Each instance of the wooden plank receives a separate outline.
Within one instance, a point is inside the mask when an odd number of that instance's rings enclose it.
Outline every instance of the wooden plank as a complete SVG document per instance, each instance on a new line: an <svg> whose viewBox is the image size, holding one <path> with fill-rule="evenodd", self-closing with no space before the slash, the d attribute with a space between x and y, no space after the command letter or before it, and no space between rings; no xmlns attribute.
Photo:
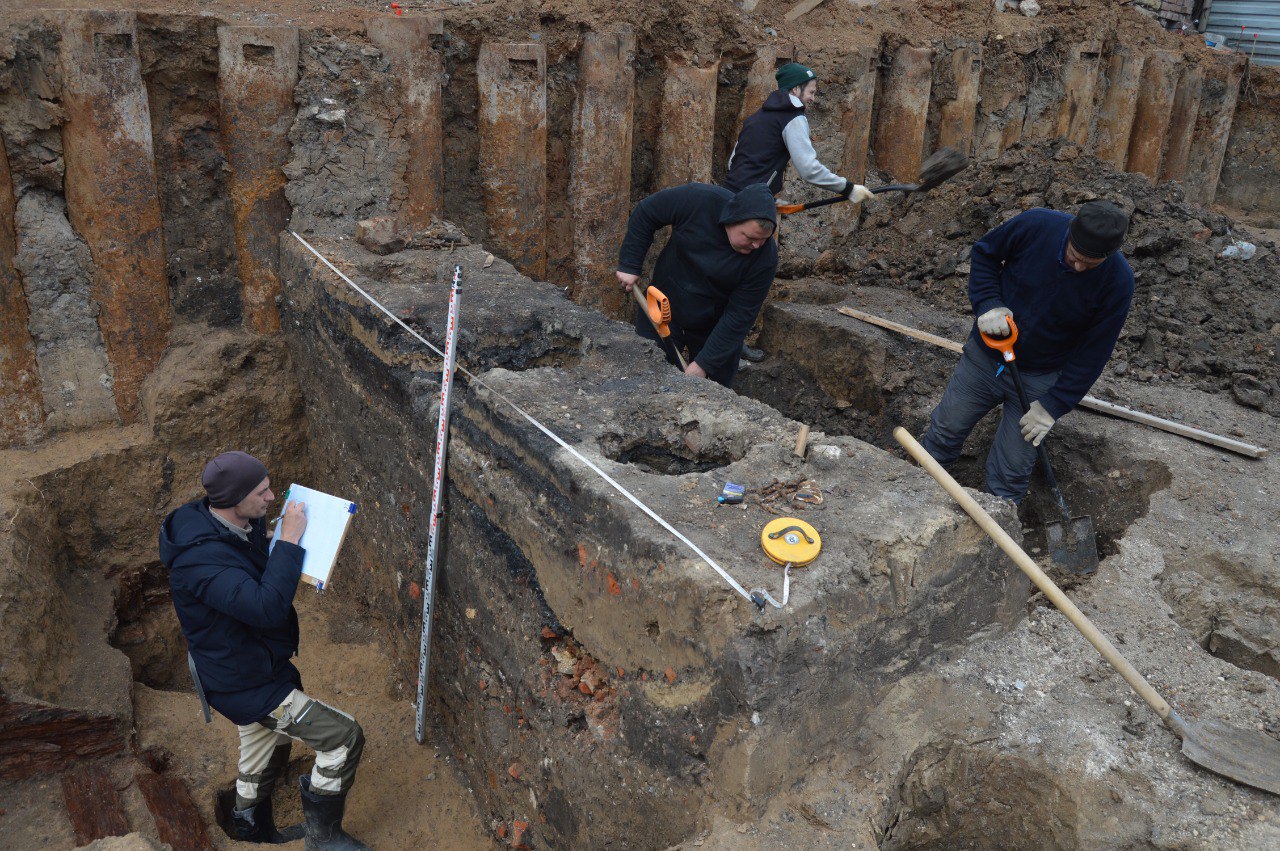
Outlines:
<svg viewBox="0 0 1280 851"><path fill-rule="evenodd" d="M155 821L161 842L166 843L176 851L205 851L212 846L203 821L187 789L181 780L173 775L142 771L135 778Z"/></svg>
<svg viewBox="0 0 1280 851"><path fill-rule="evenodd" d="M1089 396L1085 396L1081 401L1079 407L1134 422L1146 425L1251 458L1262 458L1268 453L1267 449L1239 441ZM841 306L833 308L843 315L958 353L962 351L962 344L848 307Z"/></svg>
<svg viewBox="0 0 1280 851"><path fill-rule="evenodd" d="M125 748L126 743L120 732L121 720L111 716L86 713L46 704L10 700L0 692L0 780L14 780L42 774L53 774Z"/></svg>
<svg viewBox="0 0 1280 851"><path fill-rule="evenodd" d="M784 15L786 21L793 21L806 14L822 4L826 0L803 0Z"/></svg>
<svg viewBox="0 0 1280 851"><path fill-rule="evenodd" d="M120 799L115 787L105 769L100 766L86 766L64 774L61 779L64 797L69 818L75 834L77 847L111 836L124 836L130 832Z"/></svg>

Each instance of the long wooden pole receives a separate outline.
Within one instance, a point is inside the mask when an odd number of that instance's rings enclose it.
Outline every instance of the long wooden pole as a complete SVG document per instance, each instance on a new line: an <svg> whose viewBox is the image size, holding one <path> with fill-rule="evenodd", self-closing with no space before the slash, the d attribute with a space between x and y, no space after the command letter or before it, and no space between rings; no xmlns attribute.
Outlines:
<svg viewBox="0 0 1280 851"><path fill-rule="evenodd" d="M1175 422L1086 395L1080 402L1080 407L1152 427L1252 458L1263 458L1269 451L1265 448L1256 446ZM957 353L962 351L962 344L957 342L848 307L840 306L833 309L841 314Z"/></svg>
<svg viewBox="0 0 1280 851"><path fill-rule="evenodd" d="M1010 536L904 428L896 427L893 436L907 451L947 492L1017 565L1135 691L1165 721L1181 734L1178 728L1181 718L1170 722L1172 707L1125 658Z"/></svg>

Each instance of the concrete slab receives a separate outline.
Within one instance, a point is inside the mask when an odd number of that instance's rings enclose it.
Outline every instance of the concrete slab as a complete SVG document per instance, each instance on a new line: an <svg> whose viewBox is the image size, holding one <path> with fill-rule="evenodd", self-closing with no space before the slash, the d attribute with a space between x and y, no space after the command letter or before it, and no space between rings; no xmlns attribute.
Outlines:
<svg viewBox="0 0 1280 851"><path fill-rule="evenodd" d="M165 350L172 321L160 203L154 165L153 142L147 96L140 72L135 15L131 12L67 12L62 18L61 52L64 104L67 120L63 130L66 199L71 223L91 249L93 260L93 291L99 308L98 320L112 371L112 391L121 416L127 423L137 418L140 385Z"/></svg>
<svg viewBox="0 0 1280 851"><path fill-rule="evenodd" d="M718 62L706 67L695 67L672 59L666 66L659 128L658 157L654 190L694 182L710 182L715 125L716 88L719 68Z"/></svg>
<svg viewBox="0 0 1280 851"><path fill-rule="evenodd" d="M15 226L16 202L7 154L0 138L0 448L31 443L43 435L43 405L34 341L28 323L30 313L26 294L15 264L17 245Z"/></svg>
<svg viewBox="0 0 1280 851"><path fill-rule="evenodd" d="M896 50L891 65L881 81L881 93L875 142L876 165L896 182L914 182L918 176L923 157L932 77L933 48L918 48L905 43Z"/></svg>
<svg viewBox="0 0 1280 851"><path fill-rule="evenodd" d="M400 216L403 225L410 229L421 229L429 226L433 217L441 216L443 209L443 137L441 102L444 71L441 55L431 42L443 34L443 19L438 15L412 16L383 15L370 17L365 24L369 38L383 53L400 90L409 146L404 178L407 191L407 202Z"/></svg>
<svg viewBox="0 0 1280 851"><path fill-rule="evenodd" d="M290 157L289 131L297 112L292 97L298 78L298 29L291 27L257 27L219 26L219 93L222 137L230 171L228 182L242 291L244 327L263 334L279 330L279 315L276 299L280 292L278 268L278 235L287 227L291 210L285 195L286 178L282 169Z"/></svg>
<svg viewBox="0 0 1280 851"><path fill-rule="evenodd" d="M573 297L578 303L593 306L607 314L621 317L628 301L615 279L618 248L625 234L630 207L633 114L635 95L634 36L629 29L615 33L586 32L579 57L579 87L574 127L570 202L573 214Z"/></svg>
<svg viewBox="0 0 1280 851"><path fill-rule="evenodd" d="M481 178L490 244L493 250L532 278L543 279L546 269L546 173L547 163L546 50L542 44L508 44L485 42L481 47L476 69L480 98L478 118Z"/></svg>
<svg viewBox="0 0 1280 851"><path fill-rule="evenodd" d="M454 403L446 546L432 705L469 758L462 764L487 811L528 818L548 846L581 847L628 843L662 848L688 835L700 800L765 795L786 785L870 711L886 687L930 654L989 626L1017 621L1027 589L979 533L916 469L855 439L811 436L809 464L791 454L797 426L763 405L674 371L627 327L569 302L553 287L526 280L502 261L483 269L484 249L473 245L451 253L403 252L391 274L386 260L335 239L317 246L392 310L438 336L451 264L462 263L470 307L463 319L466 366L481 372L489 390L466 380ZM420 350L298 247L284 250L291 347L317 369L303 371L316 474L368 505L366 542L353 541L352 563L376 565L370 572L352 571L348 593L369 600L391 626L389 644L406 675L415 669L422 521L418 506L430 488L430 437L418 422L436 394L435 368ZM616 480L667 517L746 585L780 593L781 574L759 549L760 529L773 515L755 503L725 509L714 502L726 478L758 488L774 480L816 479L827 498L821 510L786 509L817 524L825 545L818 562L795 573L788 608L758 613L702 562L500 399L499 393L554 429ZM358 477L340 458L353 441L364 448ZM615 805L621 788L646 790L623 809Z"/></svg>

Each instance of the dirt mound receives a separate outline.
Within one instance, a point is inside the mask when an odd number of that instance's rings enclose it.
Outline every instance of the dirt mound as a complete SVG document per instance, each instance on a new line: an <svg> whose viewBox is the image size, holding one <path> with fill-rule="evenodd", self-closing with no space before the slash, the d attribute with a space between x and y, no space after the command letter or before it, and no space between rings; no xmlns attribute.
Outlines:
<svg viewBox="0 0 1280 851"><path fill-rule="evenodd" d="M1237 402L1280 416L1280 363L1276 355L1280 303L1275 286L1280 273L1280 248L1262 240L1252 260L1222 258L1223 249L1241 237L1232 218L1184 201L1179 183L1152 184L1140 174L1118 173L1070 143L1060 141L1013 147L996 160L976 164L931 194L871 205L860 229L824 257L818 268L848 274L850 285L901 287L940 309L968 311L967 286L970 246L987 231L1032 206L1072 211L1093 198L1115 201L1133 216L1124 251L1136 274L1134 304L1106 374L1144 382L1167 382L1211 392L1230 391Z"/></svg>

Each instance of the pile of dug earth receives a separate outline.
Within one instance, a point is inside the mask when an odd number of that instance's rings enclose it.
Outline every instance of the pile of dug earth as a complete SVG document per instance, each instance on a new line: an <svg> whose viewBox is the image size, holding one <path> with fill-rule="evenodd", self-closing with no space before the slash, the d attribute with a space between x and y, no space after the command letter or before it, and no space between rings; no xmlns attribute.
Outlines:
<svg viewBox="0 0 1280 851"><path fill-rule="evenodd" d="M1105 375L1143 382L1166 382L1210 392L1229 391L1238 403L1280 416L1280 359L1276 358L1280 332L1280 247L1237 232L1234 220L1183 200L1183 189L1174 182L1154 186L1141 174L1119 173L1063 140L1012 148L995 160L977 163L928 195L908 196L869 205L860 228L824 256L818 268L857 286L895 286L942 310L966 311L970 246L987 231L1029 208L1042 206L1071 212L1083 201L1106 198L1121 206L1133 216L1124 251L1135 272L1136 293L1128 320ZM1249 260L1220 256L1237 238L1256 242L1257 253Z"/></svg>

